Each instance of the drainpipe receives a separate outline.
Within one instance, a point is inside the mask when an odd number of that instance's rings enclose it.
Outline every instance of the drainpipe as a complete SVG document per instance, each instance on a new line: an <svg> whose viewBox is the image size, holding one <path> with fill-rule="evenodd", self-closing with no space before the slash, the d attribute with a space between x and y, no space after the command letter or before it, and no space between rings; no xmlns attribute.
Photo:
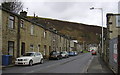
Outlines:
<svg viewBox="0 0 120 75"><path fill-rule="evenodd" d="M21 19L22 18L18 17L18 21L17 34L17 57L21 56L20 55L20 23Z"/></svg>

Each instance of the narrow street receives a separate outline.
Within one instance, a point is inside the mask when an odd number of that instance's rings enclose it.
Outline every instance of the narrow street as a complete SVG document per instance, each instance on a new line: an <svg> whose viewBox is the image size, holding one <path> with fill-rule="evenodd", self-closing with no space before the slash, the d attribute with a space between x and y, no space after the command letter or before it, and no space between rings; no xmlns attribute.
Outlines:
<svg viewBox="0 0 120 75"><path fill-rule="evenodd" d="M3 73L85 73L86 71L87 66L88 68L89 61L93 58L91 57L95 57L90 54L91 53L88 53L84 54L80 54L76 56L71 57L62 59L60 60L45 60L44 64L36 64L32 66L17 66L6 68L3 69Z"/></svg>

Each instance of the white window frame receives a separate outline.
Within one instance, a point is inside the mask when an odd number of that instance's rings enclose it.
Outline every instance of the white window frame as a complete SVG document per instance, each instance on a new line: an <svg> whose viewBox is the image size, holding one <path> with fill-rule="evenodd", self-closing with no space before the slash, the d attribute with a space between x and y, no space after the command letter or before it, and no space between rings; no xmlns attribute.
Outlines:
<svg viewBox="0 0 120 75"><path fill-rule="evenodd" d="M14 25L15 17L10 15L9 18L8 28L10 28L14 29Z"/></svg>
<svg viewBox="0 0 120 75"><path fill-rule="evenodd" d="M34 25L31 25L31 29L30 32L31 30L31 35L34 35Z"/></svg>
<svg viewBox="0 0 120 75"><path fill-rule="evenodd" d="M45 30L43 34L44 38L46 38L47 32Z"/></svg>
<svg viewBox="0 0 120 75"><path fill-rule="evenodd" d="M24 20L22 18L20 22L20 27L23 28L24 28Z"/></svg>
<svg viewBox="0 0 120 75"><path fill-rule="evenodd" d="M34 45L32 44L30 44L30 50L33 51L34 51Z"/></svg>

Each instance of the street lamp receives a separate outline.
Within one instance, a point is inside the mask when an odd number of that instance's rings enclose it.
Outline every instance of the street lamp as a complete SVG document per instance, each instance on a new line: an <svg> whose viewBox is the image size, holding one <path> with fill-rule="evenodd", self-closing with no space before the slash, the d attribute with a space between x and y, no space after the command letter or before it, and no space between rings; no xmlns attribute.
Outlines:
<svg viewBox="0 0 120 75"><path fill-rule="evenodd" d="M103 53L103 43L104 45L103 40L103 9L101 8L96 8L92 7L91 9L90 7L90 10L97 9L101 10L101 15L102 13L101 17L102 15L102 55Z"/></svg>

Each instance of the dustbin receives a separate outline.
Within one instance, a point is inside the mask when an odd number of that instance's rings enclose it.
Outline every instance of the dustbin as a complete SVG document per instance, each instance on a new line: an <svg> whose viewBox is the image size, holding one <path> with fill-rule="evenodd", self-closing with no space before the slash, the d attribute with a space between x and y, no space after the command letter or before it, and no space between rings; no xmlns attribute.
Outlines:
<svg viewBox="0 0 120 75"><path fill-rule="evenodd" d="M2 64L3 66L7 66L11 64L12 64L12 55L2 55Z"/></svg>

